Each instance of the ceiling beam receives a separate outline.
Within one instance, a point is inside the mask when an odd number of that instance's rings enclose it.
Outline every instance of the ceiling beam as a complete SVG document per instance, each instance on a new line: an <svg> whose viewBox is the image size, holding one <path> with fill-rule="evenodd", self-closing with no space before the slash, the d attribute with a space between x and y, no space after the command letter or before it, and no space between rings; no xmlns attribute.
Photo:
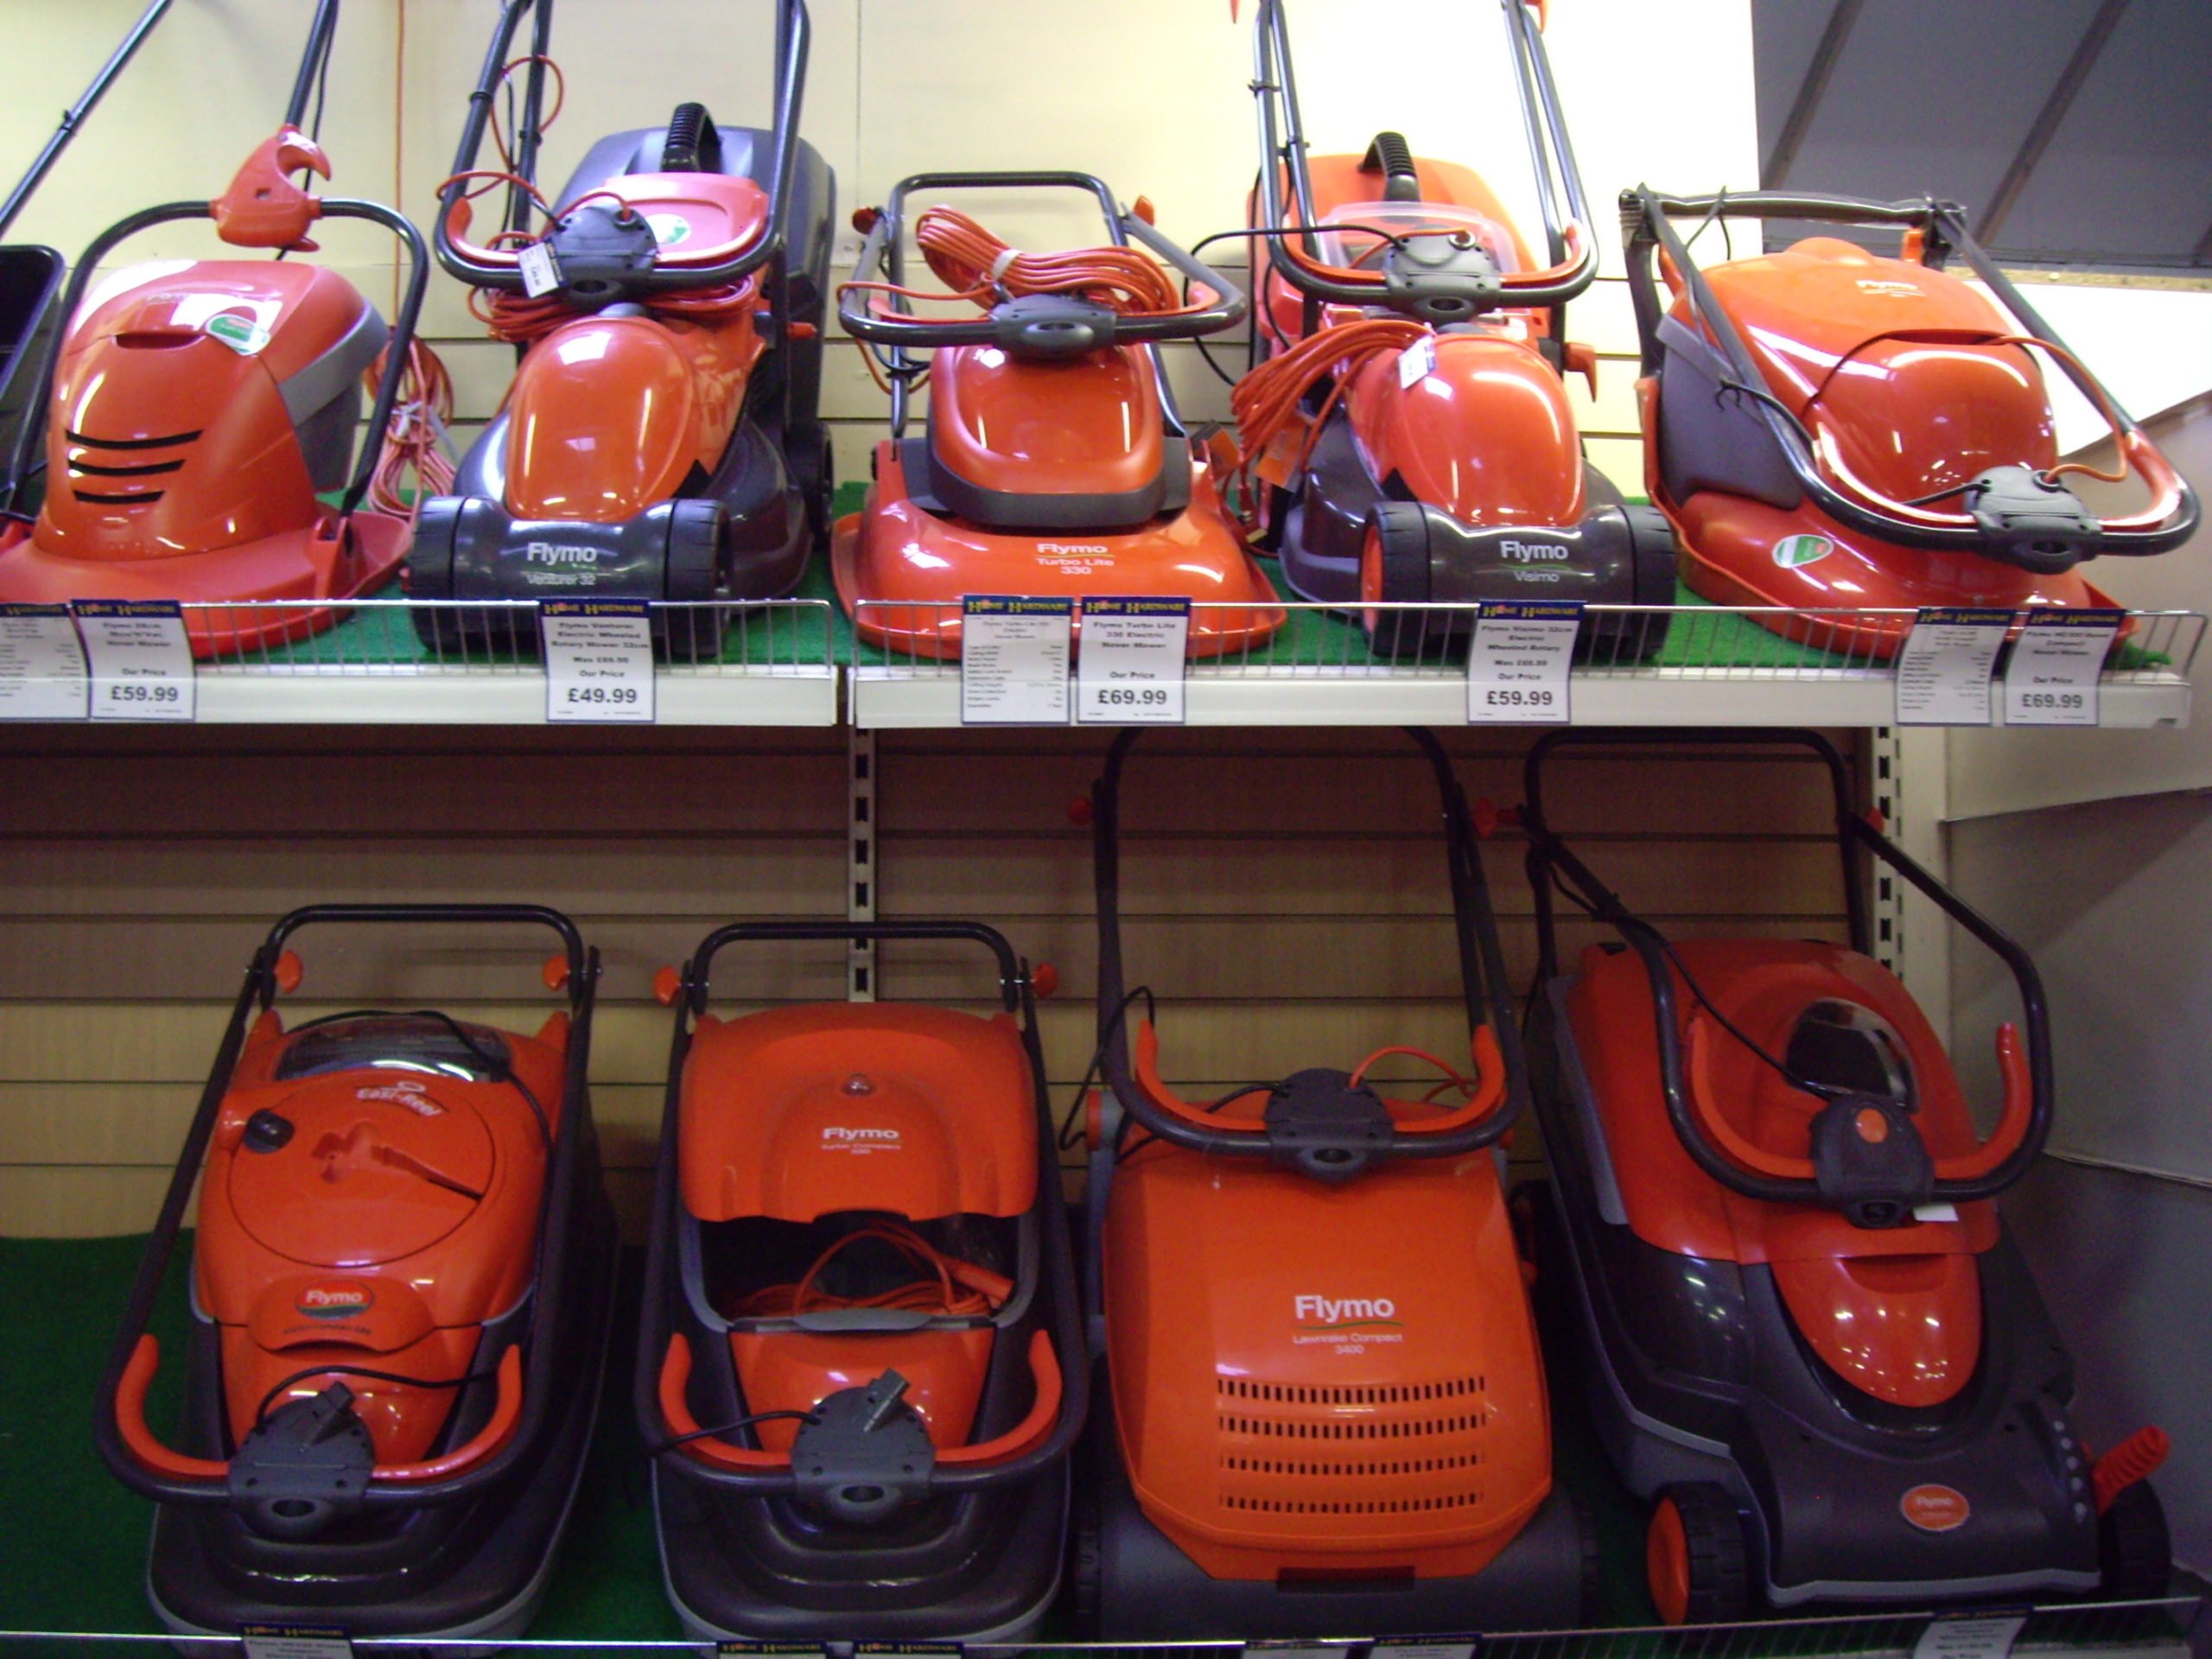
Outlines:
<svg viewBox="0 0 2212 1659"><path fill-rule="evenodd" d="M1774 147L1765 159L1761 175L1762 187L1771 190L1783 185L1824 95L1834 67L1864 3L1864 0L1836 0Z"/></svg>
<svg viewBox="0 0 2212 1659"><path fill-rule="evenodd" d="M1973 228L1973 235L1986 246L1991 245L2030 181L2035 169L2108 41L2129 0L2102 0L1980 217Z"/></svg>

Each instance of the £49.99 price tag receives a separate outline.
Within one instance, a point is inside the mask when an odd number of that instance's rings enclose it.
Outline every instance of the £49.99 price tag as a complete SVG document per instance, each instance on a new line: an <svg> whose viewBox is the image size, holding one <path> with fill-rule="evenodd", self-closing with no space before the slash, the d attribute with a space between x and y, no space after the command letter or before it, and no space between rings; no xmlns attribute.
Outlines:
<svg viewBox="0 0 2212 1659"><path fill-rule="evenodd" d="M194 721L196 710L194 660L178 601L86 600L72 602L85 649L91 677L90 717L93 719Z"/></svg>
<svg viewBox="0 0 2212 1659"><path fill-rule="evenodd" d="M653 664L648 604L643 601L542 601L540 618L547 676L548 721L609 721L649 723L655 719Z"/></svg>
<svg viewBox="0 0 2212 1659"><path fill-rule="evenodd" d="M1477 723L1564 723L1570 720L1569 669L1584 607L1578 601L1484 601L1479 609L1468 657L1468 720Z"/></svg>
<svg viewBox="0 0 2212 1659"><path fill-rule="evenodd" d="M2054 609L2032 612L2015 639L2003 681L2004 721L2007 726L2097 726L2100 722L2099 682L2105 662L2126 619L2126 612L2116 609Z"/></svg>
<svg viewBox="0 0 2212 1659"><path fill-rule="evenodd" d="M1077 721L1122 724L1180 724L1185 718L1185 662L1192 607L1188 597L1088 597L1082 601L1082 640L1077 661Z"/></svg>

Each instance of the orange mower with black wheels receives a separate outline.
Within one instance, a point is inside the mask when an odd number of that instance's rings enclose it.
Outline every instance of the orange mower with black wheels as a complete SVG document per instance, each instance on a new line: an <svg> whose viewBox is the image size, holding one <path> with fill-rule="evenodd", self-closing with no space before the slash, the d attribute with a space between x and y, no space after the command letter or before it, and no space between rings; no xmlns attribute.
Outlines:
<svg viewBox="0 0 2212 1659"><path fill-rule="evenodd" d="M617 1249L613 1212L602 1192L586 1081L597 961L565 916L536 906L329 906L304 908L279 920L253 958L140 1268L99 1391L94 1437L111 1472L156 1507L146 1588L170 1630L212 1639L262 1623L338 1625L354 1637L496 1641L519 1636L546 1590L595 1418ZM305 973L289 943L309 925L318 934L397 933L397 973L550 931L557 954L524 958L562 1001L533 1034L500 1030L437 1010L360 1008L285 1024L276 1006ZM199 1192L182 1412L173 1433L149 1423L145 1402L162 1355L148 1327L196 1184ZM409 956L407 943L428 938L438 954Z"/></svg>
<svg viewBox="0 0 2212 1659"><path fill-rule="evenodd" d="M1100 935L1099 1068L1109 1087L1091 1117L1088 1210L1099 1268L1094 1303L1108 1375L1077 1554L1077 1611L1112 1643L1573 1628L1588 1620L1595 1543L1577 1502L1554 1484L1548 1396L1523 1268L1502 1186L1500 1147L1527 1099L1514 1013L1468 807L1448 758L1432 734L1414 732L1439 787L1471 1059L1468 1069L1414 1049L1385 1046L1348 1071L1313 1066L1199 1103L1184 1101L1165 1083L1147 988L1124 990L1120 922L1121 778L1135 729L1119 735L1090 793ZM1392 1087L1370 1077L1398 1055L1442 1071L1443 1082Z"/></svg>
<svg viewBox="0 0 2212 1659"><path fill-rule="evenodd" d="M2094 1457L2075 1420L2073 1363L1993 1201L2029 1172L2053 1122L2052 1047L2040 981L2026 953L1854 811L1847 764L1828 741L1808 731L1643 731L1549 734L1529 753L1523 810L1541 959L1529 1036L1554 1191L1557 1270L1568 1281L1585 1384L1601 1438L1630 1488L1651 1504L1647 1563L1654 1600L1671 1623L1729 1622L1756 1608L1878 1607L2099 1594L2124 1599L2164 1594L2171 1552L2157 1495L2143 1478L2164 1456L2164 1436L2152 1428ZM1548 821L1542 782L1566 752L1592 745L1774 746L1810 748L1832 782L1849 943L1757 937L1669 940L1608 889ZM1928 899L2004 965L2024 1015L1995 1037L2003 1103L1985 1135L1940 1039L1900 981L1875 960L1861 873L1869 860ZM1560 898L1618 935L1562 963L1555 913Z"/></svg>
<svg viewBox="0 0 2212 1659"><path fill-rule="evenodd" d="M1177 413L1156 345L1231 327L1245 313L1242 292L1154 229L1143 199L1126 212L1099 178L1075 172L917 175L896 185L883 207L855 215L867 234L856 279L841 291L841 322L865 349L881 348L889 382L893 437L877 446L866 505L836 527L831 560L838 594L862 638L905 656L957 657L963 597L969 594L1183 596L1193 601L1187 649L1194 658L1238 652L1265 641L1285 620L1277 596L1223 502L1217 450L1197 442ZM1020 253L946 206L924 210L912 228L929 266L952 292L938 295L905 286L906 200L918 191L1072 188L1095 199L1104 218L1109 245L1052 254ZM905 435L912 396L926 376L930 394L925 435ZM953 300L983 314L948 318L916 315L915 301Z"/></svg>

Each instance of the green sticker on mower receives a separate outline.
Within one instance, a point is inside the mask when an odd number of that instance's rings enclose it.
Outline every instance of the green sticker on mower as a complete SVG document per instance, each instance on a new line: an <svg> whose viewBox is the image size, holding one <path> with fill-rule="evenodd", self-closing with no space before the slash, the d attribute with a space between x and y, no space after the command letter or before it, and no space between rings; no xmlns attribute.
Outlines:
<svg viewBox="0 0 2212 1659"><path fill-rule="evenodd" d="M203 326L204 332L242 355L250 356L258 353L270 341L271 332L257 319L226 311L210 317Z"/></svg>
<svg viewBox="0 0 2212 1659"><path fill-rule="evenodd" d="M1799 568L1816 563L1834 551L1835 545L1828 537L1816 534L1802 534L1783 538L1774 545L1772 551L1773 561L1779 567L1785 569Z"/></svg>
<svg viewBox="0 0 2212 1659"><path fill-rule="evenodd" d="M664 248L675 246L690 238L693 228L690 221L682 216L672 213L648 214L646 221L658 245Z"/></svg>

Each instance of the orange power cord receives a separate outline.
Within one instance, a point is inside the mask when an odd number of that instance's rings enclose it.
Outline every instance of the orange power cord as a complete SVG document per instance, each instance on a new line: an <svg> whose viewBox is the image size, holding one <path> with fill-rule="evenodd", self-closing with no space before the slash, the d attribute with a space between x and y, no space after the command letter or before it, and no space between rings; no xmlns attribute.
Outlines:
<svg viewBox="0 0 2212 1659"><path fill-rule="evenodd" d="M981 1317L995 1312L1011 1294L1014 1287L1009 1280L981 1266L944 1254L908 1227L887 1222L848 1233L823 1250L798 1283L765 1287L741 1299L732 1317L743 1318L793 1317L809 1312L861 1307L913 1310L942 1316ZM923 1270L924 1277L872 1296L847 1299L818 1289L817 1279L839 1254L859 1240L872 1238L890 1244Z"/></svg>
<svg viewBox="0 0 2212 1659"><path fill-rule="evenodd" d="M1363 318L1327 327L1247 372L1230 391L1231 409L1240 442L1234 477L1240 482L1243 519L1249 530L1257 529L1260 491L1254 470L1273 448L1287 448L1295 433L1298 448L1289 457L1278 454L1284 481L1302 474L1319 432L1361 367L1377 355L1402 353L1433 333L1427 326L1404 318ZM1335 383L1319 411L1308 422L1300 406L1312 386L1333 375Z"/></svg>
<svg viewBox="0 0 2212 1659"><path fill-rule="evenodd" d="M1122 315L1152 317L1194 315L1216 302L1218 296L1205 292L1186 304L1180 298L1176 277L1149 256L1132 247L1103 246L1042 254L1015 251L958 210L940 205L925 210L914 223L915 239L932 272L954 292L946 294L872 281L853 281L839 288L925 301L964 301L986 309L1001 299L1042 294L1071 294L1109 307ZM896 316L877 303L875 314L896 320Z"/></svg>
<svg viewBox="0 0 2212 1659"><path fill-rule="evenodd" d="M411 340L379 457L365 499L373 511L404 517L412 526L424 499L450 493L456 470L443 445L454 414L454 391L448 369L429 346L419 339ZM381 353L363 378L372 399L384 373L386 353ZM416 485L411 499L402 491L405 475L412 470Z"/></svg>

